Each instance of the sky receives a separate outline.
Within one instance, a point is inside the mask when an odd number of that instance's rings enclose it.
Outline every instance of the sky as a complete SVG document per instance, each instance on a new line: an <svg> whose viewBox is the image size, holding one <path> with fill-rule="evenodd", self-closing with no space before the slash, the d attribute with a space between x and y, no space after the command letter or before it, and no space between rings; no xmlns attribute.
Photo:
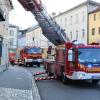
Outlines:
<svg viewBox="0 0 100 100"><path fill-rule="evenodd" d="M34 18L34 16L30 13L32 12L25 11L23 7L21 6L17 0L12 0L12 1L14 8L10 13L9 22L10 23L20 27L21 29L25 29L31 27L32 25L36 25L37 23ZM67 11L68 9L72 8L81 3L87 0L41 0L44 5L44 6L49 14L52 14L52 12L56 12L57 14L61 12ZM93 0L95 1L100 3L100 0Z"/></svg>

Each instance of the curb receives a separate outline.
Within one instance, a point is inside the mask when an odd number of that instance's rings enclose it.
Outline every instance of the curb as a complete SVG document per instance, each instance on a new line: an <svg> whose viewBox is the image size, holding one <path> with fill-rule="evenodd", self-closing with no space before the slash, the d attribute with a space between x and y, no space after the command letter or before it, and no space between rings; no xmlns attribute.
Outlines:
<svg viewBox="0 0 100 100"><path fill-rule="evenodd" d="M33 100L41 100L41 98L36 84L35 81L34 77L33 76L32 83L32 88Z"/></svg>

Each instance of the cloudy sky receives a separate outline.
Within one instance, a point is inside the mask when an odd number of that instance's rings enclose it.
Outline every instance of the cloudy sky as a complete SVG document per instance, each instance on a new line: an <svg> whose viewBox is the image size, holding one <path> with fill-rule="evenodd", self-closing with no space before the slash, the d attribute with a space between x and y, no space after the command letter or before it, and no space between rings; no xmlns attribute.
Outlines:
<svg viewBox="0 0 100 100"><path fill-rule="evenodd" d="M33 25L37 24L38 23L34 20L34 16L29 12L25 11L23 7L19 4L17 0L12 0L12 1L14 8L15 9L10 12L10 17L9 21L10 23L18 26L22 28L23 29L27 28ZM53 12L60 13L58 12L63 12L81 3L85 1L86 0L41 0L42 2L45 6L48 13L51 14ZM100 0L95 0L95 1L100 3Z"/></svg>

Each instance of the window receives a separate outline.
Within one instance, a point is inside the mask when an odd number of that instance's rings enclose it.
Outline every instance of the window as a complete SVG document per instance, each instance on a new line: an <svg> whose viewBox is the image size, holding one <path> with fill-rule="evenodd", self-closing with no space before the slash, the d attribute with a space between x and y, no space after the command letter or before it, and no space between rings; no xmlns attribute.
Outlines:
<svg viewBox="0 0 100 100"><path fill-rule="evenodd" d="M94 18L94 22L96 19L96 14L94 14L93 16Z"/></svg>
<svg viewBox="0 0 100 100"><path fill-rule="evenodd" d="M78 29L76 32L76 41L78 38Z"/></svg>
<svg viewBox="0 0 100 100"><path fill-rule="evenodd" d="M70 49L68 52L68 59L69 61L73 61L73 51Z"/></svg>
<svg viewBox="0 0 100 100"><path fill-rule="evenodd" d="M13 46L13 38L11 38L10 41L10 46Z"/></svg>
<svg viewBox="0 0 100 100"><path fill-rule="evenodd" d="M72 26L72 16L70 16L70 23Z"/></svg>
<svg viewBox="0 0 100 100"><path fill-rule="evenodd" d="M67 18L65 18L65 26L67 26Z"/></svg>
<svg viewBox="0 0 100 100"><path fill-rule="evenodd" d="M95 28L92 28L92 35L95 35Z"/></svg>
<svg viewBox="0 0 100 100"><path fill-rule="evenodd" d="M10 36L14 36L14 30L10 30Z"/></svg>
<svg viewBox="0 0 100 100"><path fill-rule="evenodd" d="M86 21L85 20L85 12L83 10L82 15L82 22Z"/></svg>
<svg viewBox="0 0 100 100"><path fill-rule="evenodd" d="M78 22L78 14L76 14L76 25Z"/></svg>
<svg viewBox="0 0 100 100"><path fill-rule="evenodd" d="M100 35L100 28L99 26L98 32Z"/></svg>
<svg viewBox="0 0 100 100"><path fill-rule="evenodd" d="M82 29L82 38L84 38L85 34L85 29Z"/></svg>
<svg viewBox="0 0 100 100"><path fill-rule="evenodd" d="M72 30L70 33L70 38L72 41Z"/></svg>

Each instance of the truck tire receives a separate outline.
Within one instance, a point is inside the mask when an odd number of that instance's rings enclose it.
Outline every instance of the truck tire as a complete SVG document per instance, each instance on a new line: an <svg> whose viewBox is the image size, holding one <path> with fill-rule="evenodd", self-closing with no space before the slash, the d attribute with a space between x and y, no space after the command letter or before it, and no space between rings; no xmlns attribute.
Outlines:
<svg viewBox="0 0 100 100"><path fill-rule="evenodd" d="M92 80L92 84L96 84L94 85L98 84L99 80Z"/></svg>
<svg viewBox="0 0 100 100"><path fill-rule="evenodd" d="M64 66L61 66L61 81L65 84L67 80L66 75L64 73Z"/></svg>
<svg viewBox="0 0 100 100"><path fill-rule="evenodd" d="M37 63L37 66L40 67L40 63Z"/></svg>
<svg viewBox="0 0 100 100"><path fill-rule="evenodd" d="M24 61L24 67L27 67L28 64L26 64L28 63Z"/></svg>

